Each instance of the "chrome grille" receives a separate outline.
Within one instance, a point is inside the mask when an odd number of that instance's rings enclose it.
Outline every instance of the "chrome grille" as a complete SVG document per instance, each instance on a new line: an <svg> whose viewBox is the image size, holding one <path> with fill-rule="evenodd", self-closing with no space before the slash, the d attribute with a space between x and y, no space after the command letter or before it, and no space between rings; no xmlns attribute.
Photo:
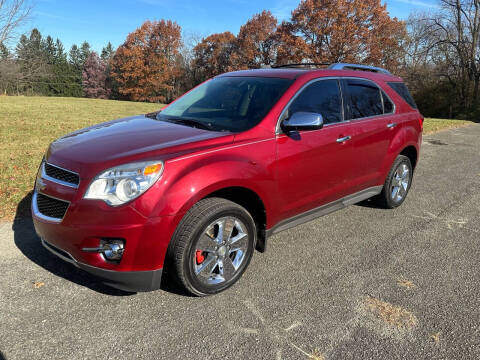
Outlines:
<svg viewBox="0 0 480 360"><path fill-rule="evenodd" d="M74 185L78 185L80 180L79 175L75 173L58 167L45 162L44 165L44 170L46 175L54 179L55 179Z"/></svg>
<svg viewBox="0 0 480 360"><path fill-rule="evenodd" d="M38 193L37 196L37 207L39 212L43 215L52 218L58 219L62 220L70 203L60 200Z"/></svg>

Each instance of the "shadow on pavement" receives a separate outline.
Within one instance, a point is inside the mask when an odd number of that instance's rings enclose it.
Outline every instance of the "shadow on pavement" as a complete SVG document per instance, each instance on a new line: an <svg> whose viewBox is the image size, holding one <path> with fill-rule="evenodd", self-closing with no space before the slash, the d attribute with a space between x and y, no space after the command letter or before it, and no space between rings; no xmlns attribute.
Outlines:
<svg viewBox="0 0 480 360"><path fill-rule="evenodd" d="M355 204L355 206L365 207L375 209L385 209L375 201L374 200L370 198L370 199L365 200Z"/></svg>
<svg viewBox="0 0 480 360"><path fill-rule="evenodd" d="M0 351L0 360L6 360L6 358L4 354Z"/></svg>
<svg viewBox="0 0 480 360"><path fill-rule="evenodd" d="M58 276L95 291L106 295L117 296L125 296L134 295L135 293L115 289L104 284L97 278L70 264L58 258L45 249L41 244L40 240L35 231L31 217L26 215L26 209L30 209L31 197L31 192L21 200L17 207L17 212L12 227L14 234L14 241L19 250L29 259L46 270ZM173 293L180 295L186 295L185 292L178 288L175 284L170 281L168 282L163 279L161 289ZM1 353L0 354L0 360L2 360Z"/></svg>

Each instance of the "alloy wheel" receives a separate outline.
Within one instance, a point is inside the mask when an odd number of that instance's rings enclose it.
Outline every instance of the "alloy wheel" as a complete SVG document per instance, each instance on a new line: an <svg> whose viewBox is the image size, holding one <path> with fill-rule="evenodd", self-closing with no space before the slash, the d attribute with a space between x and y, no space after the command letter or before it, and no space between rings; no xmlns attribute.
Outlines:
<svg viewBox="0 0 480 360"><path fill-rule="evenodd" d="M195 246L195 250L193 254L193 267L194 273L199 281L207 285L213 285L229 281L236 275L246 258L249 241L246 225L239 219L232 216L228 216L216 220L206 227L205 231L201 234Z"/></svg>
<svg viewBox="0 0 480 360"><path fill-rule="evenodd" d="M401 163L394 172L393 177L391 183L391 196L392 200L398 203L403 200L407 193L410 182L410 171L406 163Z"/></svg>

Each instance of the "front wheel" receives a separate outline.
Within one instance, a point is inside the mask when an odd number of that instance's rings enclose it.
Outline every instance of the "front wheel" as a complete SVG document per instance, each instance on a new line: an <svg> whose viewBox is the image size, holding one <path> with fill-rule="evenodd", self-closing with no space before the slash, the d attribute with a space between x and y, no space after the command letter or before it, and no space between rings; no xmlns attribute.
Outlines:
<svg viewBox="0 0 480 360"><path fill-rule="evenodd" d="M181 221L172 240L171 253L177 276L183 286L191 293L198 296L210 295L223 291L235 283L241 276L246 269L251 259L255 247L256 237L255 223L251 216L244 208L237 204L221 198L207 198L199 202L190 209Z"/></svg>
<svg viewBox="0 0 480 360"><path fill-rule="evenodd" d="M392 209L401 205L405 199L412 183L413 171L410 159L403 155L399 155L396 159L385 181L382 192L377 196L377 200L383 207Z"/></svg>

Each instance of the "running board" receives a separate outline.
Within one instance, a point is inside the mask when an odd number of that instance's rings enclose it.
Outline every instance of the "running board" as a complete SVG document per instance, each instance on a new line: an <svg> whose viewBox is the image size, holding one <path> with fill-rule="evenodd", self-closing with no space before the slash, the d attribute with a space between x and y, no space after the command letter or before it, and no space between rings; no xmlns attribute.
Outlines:
<svg viewBox="0 0 480 360"><path fill-rule="evenodd" d="M366 189L356 193L347 196L341 199L335 201L310 210L290 218L283 220L273 227L267 230L266 233L267 237L296 226L302 224L344 208L372 197L381 193L383 186L380 185Z"/></svg>

